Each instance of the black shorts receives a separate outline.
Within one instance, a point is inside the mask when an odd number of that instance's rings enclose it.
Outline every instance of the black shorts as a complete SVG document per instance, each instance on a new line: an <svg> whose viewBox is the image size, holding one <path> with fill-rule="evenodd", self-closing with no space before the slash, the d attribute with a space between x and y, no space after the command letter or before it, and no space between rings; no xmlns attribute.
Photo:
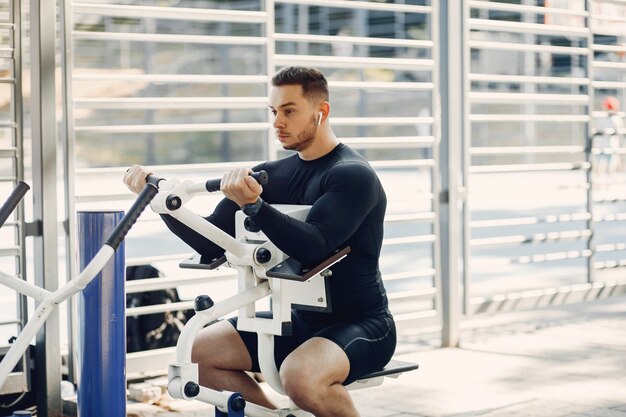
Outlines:
<svg viewBox="0 0 626 417"><path fill-rule="evenodd" d="M350 361L350 371L343 385L347 385L367 374L381 369L389 362L395 350L396 342L396 331L393 319L390 315L379 317L365 317L350 321L344 321L331 324L325 323L311 322L300 317L292 312L292 336L274 336L274 352L275 362L278 370L287 356L299 346L312 337L323 337L333 342L343 349ZM237 330L252 358L252 372L260 372L258 357L257 333ZM261 317L272 317L268 311L264 313L256 313ZM237 318L227 319L236 328Z"/></svg>

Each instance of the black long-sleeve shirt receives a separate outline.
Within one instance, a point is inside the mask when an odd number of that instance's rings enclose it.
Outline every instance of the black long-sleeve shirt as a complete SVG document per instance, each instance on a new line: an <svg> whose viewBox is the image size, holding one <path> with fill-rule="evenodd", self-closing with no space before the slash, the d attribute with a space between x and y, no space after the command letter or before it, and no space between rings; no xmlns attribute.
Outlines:
<svg viewBox="0 0 626 417"><path fill-rule="evenodd" d="M386 206L386 195L374 171L363 157L345 145L339 144L329 153L315 160L305 161L295 154L280 160L267 162L256 166L253 170L265 170L270 177L262 193L263 205L253 219L263 232L278 248L304 265L313 266L332 254L334 250L350 246L352 251L342 260L331 267L333 275L326 281L330 288L331 313L299 312L301 316L324 320L342 320L356 317L388 314L388 302L380 274L378 261L383 237L383 223ZM163 219L169 228L199 253L211 258L221 256L224 250L168 215L163 215ZM234 214L240 207L230 199L223 199L216 207L215 211L206 219L231 235L235 234ZM270 204L295 204L312 206L305 221L299 221L273 208Z"/></svg>

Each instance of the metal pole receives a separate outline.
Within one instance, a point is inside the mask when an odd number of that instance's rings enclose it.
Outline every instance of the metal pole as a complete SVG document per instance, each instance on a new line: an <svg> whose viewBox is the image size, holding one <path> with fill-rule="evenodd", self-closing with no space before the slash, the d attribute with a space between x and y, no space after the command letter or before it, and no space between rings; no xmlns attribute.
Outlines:
<svg viewBox="0 0 626 417"><path fill-rule="evenodd" d="M440 1L439 17L440 75L440 115L441 119L440 162L441 189L439 198L440 202L440 229L441 269L442 347L458 347L460 340L459 332L461 312L462 247L463 237L462 232L463 184L462 171L463 165L462 146L464 138L463 121L464 108L463 83L463 54L462 47L463 13L463 3L456 0Z"/></svg>
<svg viewBox="0 0 626 417"><path fill-rule="evenodd" d="M587 112L590 120L586 123L585 148L585 162L587 162L586 175L587 190L586 195L586 211L591 215L586 223L586 228L592 232L586 242L587 249L591 252L586 262L587 272L587 282L592 284L595 280L595 260L596 242L594 237L596 229L595 225L594 216L595 206L593 201L594 195L593 157L592 153L593 149L593 115L595 96L593 62L595 60L594 43L594 36L592 23L594 15L594 0L585 0L585 7L588 14L586 21L586 26L589 31L587 38L587 46L589 49L586 62L588 83L587 86L587 93L588 97Z"/></svg>
<svg viewBox="0 0 626 417"><path fill-rule="evenodd" d="M78 405L79 417L126 417L126 383L125 366L126 360L125 337L125 272L124 268L125 258L123 241L114 256L94 279L85 288L80 294L78 302L79 318L79 339L78 358L80 373L78 389ZM99 251L106 238L110 235L123 217L123 211L81 212L77 214L77 222L79 249L79 267L81 272Z"/></svg>
<svg viewBox="0 0 626 417"><path fill-rule="evenodd" d="M56 44L55 19L50 16L56 16L56 1L30 0L31 35L31 87L33 199L34 207L33 218L34 224L38 226L34 238L34 255L35 285L50 291L58 290L58 239L57 186L57 155L55 81L55 60ZM59 318L58 311L53 311L42 330L37 334L35 351L37 412L39 417L60 416L62 412L61 391L60 387L61 375L61 361L59 337Z"/></svg>

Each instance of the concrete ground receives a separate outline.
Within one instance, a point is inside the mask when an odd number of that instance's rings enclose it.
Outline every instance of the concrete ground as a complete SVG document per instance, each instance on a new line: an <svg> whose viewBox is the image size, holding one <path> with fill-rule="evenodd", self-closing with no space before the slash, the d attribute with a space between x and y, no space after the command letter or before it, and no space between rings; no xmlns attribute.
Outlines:
<svg viewBox="0 0 626 417"><path fill-rule="evenodd" d="M352 392L362 417L469 417L473 416L490 417L626 417L626 295L610 299L537 310L471 318L463 323L461 348L435 348L436 335L421 334L414 340L400 344L395 358L419 363L420 369L386 381L382 386ZM165 398L155 404L129 402L127 412L132 417L185 417L214 416L212 407L198 402L175 401Z"/></svg>

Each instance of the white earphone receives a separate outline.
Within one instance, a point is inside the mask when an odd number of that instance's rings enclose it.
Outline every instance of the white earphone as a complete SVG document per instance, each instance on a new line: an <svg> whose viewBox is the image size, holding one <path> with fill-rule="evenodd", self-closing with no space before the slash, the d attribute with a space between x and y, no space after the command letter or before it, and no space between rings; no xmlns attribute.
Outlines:
<svg viewBox="0 0 626 417"><path fill-rule="evenodd" d="M322 119L323 115L323 112L319 112L319 114L318 112L319 116L317 124L319 127L321 124Z"/></svg>

